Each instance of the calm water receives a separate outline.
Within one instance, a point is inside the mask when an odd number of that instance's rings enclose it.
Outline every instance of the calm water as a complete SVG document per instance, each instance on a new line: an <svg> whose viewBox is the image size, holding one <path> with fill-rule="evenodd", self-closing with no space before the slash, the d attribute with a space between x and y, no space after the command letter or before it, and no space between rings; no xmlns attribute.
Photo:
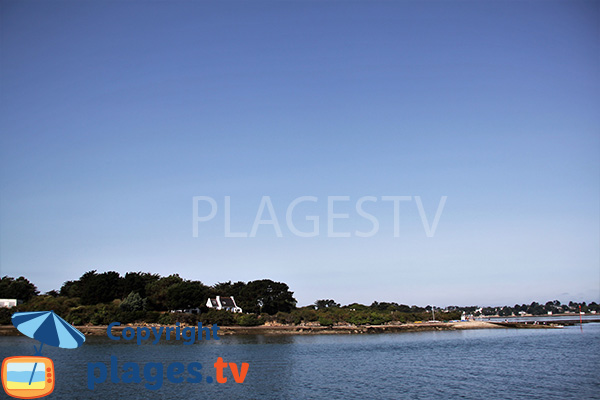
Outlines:
<svg viewBox="0 0 600 400"><path fill-rule="evenodd" d="M576 322L576 323L580 321L580 314L572 314L570 315L552 315L550 316L546 315L538 316L516 317L479 317L475 320L482 321L492 321L501 322L506 320L510 322L530 322L534 321L543 322L559 322L563 321L567 322ZM600 322L600 314L586 314L581 316L581 320L585 322Z"/></svg>
<svg viewBox="0 0 600 400"><path fill-rule="evenodd" d="M49 398L62 399L378 399L600 399L600 324L591 323L562 329L536 329L518 330L508 329L365 335L297 336L246 336L224 337L219 341L205 341L187 347L180 342L164 342L158 345L139 345L129 342L113 342L104 337L90 337L81 349L67 350L45 347L44 355L54 360L56 371L56 389ZM109 366L111 354L118 357L121 372L123 362L134 362L143 365L149 362L159 362L166 366L173 362L202 362L205 377L201 383L169 383L165 377L161 390L146 390L143 383L99 383L94 391L87 389L87 362L102 362ZM226 384L206 383L206 376L216 376L213 364L219 356L230 362L248 362L251 367L243 384L236 384L229 372ZM0 356L32 355L34 341L24 337L0 337Z"/></svg>

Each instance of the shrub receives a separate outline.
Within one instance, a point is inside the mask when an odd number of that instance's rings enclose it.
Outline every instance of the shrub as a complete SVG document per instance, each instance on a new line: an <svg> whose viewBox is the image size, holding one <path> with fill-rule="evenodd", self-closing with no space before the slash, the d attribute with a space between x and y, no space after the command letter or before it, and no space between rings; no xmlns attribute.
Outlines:
<svg viewBox="0 0 600 400"><path fill-rule="evenodd" d="M262 324L258 317L254 314L241 314L236 319L237 324L241 326L255 326L260 325Z"/></svg>
<svg viewBox="0 0 600 400"><path fill-rule="evenodd" d="M189 325L196 325L200 318L198 314L184 313L171 313L170 312L173 323L180 322L178 323L183 323Z"/></svg>
<svg viewBox="0 0 600 400"><path fill-rule="evenodd" d="M165 313L159 313L159 318L158 316L157 322L162 325L171 325L175 323L175 320L172 313L167 313L169 312Z"/></svg>
<svg viewBox="0 0 600 400"><path fill-rule="evenodd" d="M317 321L318 317L317 313L314 309L310 308L303 308L296 310L292 311L292 314L296 316L302 321L308 322Z"/></svg>
<svg viewBox="0 0 600 400"><path fill-rule="evenodd" d="M90 318L90 323L97 325L107 325L115 321L126 323L128 321L119 321L117 318L118 307L111 303L107 304L99 304L95 309L93 313Z"/></svg>
<svg viewBox="0 0 600 400"><path fill-rule="evenodd" d="M75 307L79 304L77 298L55 297L44 295L33 297L28 303L18 307L22 311L49 311L51 310L62 317L68 314L71 308Z"/></svg>
<svg viewBox="0 0 600 400"><path fill-rule="evenodd" d="M348 322L354 325L364 325L368 323L369 323L369 319L365 312L356 311L351 314L347 322Z"/></svg>
<svg viewBox="0 0 600 400"><path fill-rule="evenodd" d="M278 312L275 317L276 317L276 321L283 324L298 324L302 321L300 315L296 312L289 313L283 312Z"/></svg>
<svg viewBox="0 0 600 400"><path fill-rule="evenodd" d="M0 325L11 325L11 317L14 312L18 312L16 307L11 307L13 308L0 308Z"/></svg>
<svg viewBox="0 0 600 400"><path fill-rule="evenodd" d="M388 314L383 314L376 312L372 312L370 315L369 322L374 325L379 325L391 321L391 316Z"/></svg>
<svg viewBox="0 0 600 400"><path fill-rule="evenodd" d="M84 325L90 323L91 319L95 312L96 306L80 306L72 308L65 318L66 321L74 325Z"/></svg>
<svg viewBox="0 0 600 400"><path fill-rule="evenodd" d="M205 313L200 315L199 318L200 322L204 325L209 325L216 324L222 326L229 326L234 324L234 318L231 312L223 310L216 310L212 309Z"/></svg>
<svg viewBox="0 0 600 400"><path fill-rule="evenodd" d="M142 298L139 293L135 292L130 292L128 296L120 303L120 308L125 311L140 311L146 309L147 300Z"/></svg>
<svg viewBox="0 0 600 400"><path fill-rule="evenodd" d="M115 319L120 322L124 324L128 323L141 322L145 321L146 312L142 311L121 311L116 314Z"/></svg>

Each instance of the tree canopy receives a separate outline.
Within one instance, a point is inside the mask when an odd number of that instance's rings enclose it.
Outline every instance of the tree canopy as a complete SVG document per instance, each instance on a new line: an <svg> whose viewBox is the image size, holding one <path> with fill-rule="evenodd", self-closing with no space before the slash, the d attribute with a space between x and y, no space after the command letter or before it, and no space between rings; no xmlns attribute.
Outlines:
<svg viewBox="0 0 600 400"><path fill-rule="evenodd" d="M36 286L28 280L22 276L15 279L11 277L5 276L0 279L0 298L13 299L28 301L39 293Z"/></svg>
<svg viewBox="0 0 600 400"><path fill-rule="evenodd" d="M234 296L237 305L242 308L245 312L275 314L278 312L289 312L296 307L297 302L287 284L273 281L268 279L251 281L247 283L241 282L231 283L233 282L219 283L214 285L211 291L213 296Z"/></svg>
<svg viewBox="0 0 600 400"><path fill-rule="evenodd" d="M236 302L245 312L254 313L266 313L272 315L278 312L289 312L295 309L297 302L287 284L266 279L251 281L247 283L241 281L218 283L210 287L199 281L186 280L175 274L164 277L154 274L139 272L128 272L123 278L116 272L112 271L101 273L93 270L83 274L78 280L65 282L61 288L60 295L71 298L79 298L82 305L93 305L111 302L116 299L123 299L128 298L128 304L138 297L129 297L136 293L143 300L145 309L160 311L203 308L208 297L223 296L234 296Z"/></svg>
<svg viewBox="0 0 600 400"><path fill-rule="evenodd" d="M206 323L253 325L275 321L286 324L317 323L322 325L343 324L380 324L390 322L406 322L432 319L432 305L422 307L391 302L373 302L370 306L357 303L342 306L333 299L320 299L305 307L296 308L297 301L286 283L265 279L246 282L223 282L208 286L197 280L189 280L174 274L165 277L147 272L128 272L123 276L114 271L99 273L94 270L85 273L78 279L65 282L59 291L52 290L41 296L35 285L24 277L16 278L5 276L0 280L0 298L18 299L24 302L15 308L19 311L32 311L53 310L65 316L68 321L75 324L107 324L115 320L125 323L139 321L154 323L170 324L178 321L192 324L198 321ZM510 316L522 313L541 315L549 313L573 313L593 311L600 312L600 306L594 302L569 302L564 304L557 300L547 302L495 307L463 306L449 306L444 309L435 307L436 319L449 320L460 318L461 314ZM244 314L236 314L222 310L209 309L205 306L207 298L233 296L238 306L243 309ZM14 309L0 308L0 324L9 324ZM200 309L200 313L177 312L177 310Z"/></svg>
<svg viewBox="0 0 600 400"><path fill-rule="evenodd" d="M274 314L278 312L289 312L296 307L297 302L287 284L266 279L249 282L241 291L240 295L241 299L240 306L248 312Z"/></svg>
<svg viewBox="0 0 600 400"><path fill-rule="evenodd" d="M331 299L321 299L323 300L318 300L314 303L315 309L320 310L320 309L324 309L336 307L340 307L340 304Z"/></svg>

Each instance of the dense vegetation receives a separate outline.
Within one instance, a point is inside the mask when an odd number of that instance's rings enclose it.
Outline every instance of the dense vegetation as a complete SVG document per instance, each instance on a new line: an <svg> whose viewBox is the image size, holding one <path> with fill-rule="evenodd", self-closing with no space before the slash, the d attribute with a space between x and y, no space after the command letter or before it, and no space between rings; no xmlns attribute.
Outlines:
<svg viewBox="0 0 600 400"><path fill-rule="evenodd" d="M175 274L166 277L143 272L129 272L123 276L113 271L106 272L88 271L77 280L65 282L60 289L40 295L35 285L24 277L14 278L5 276L0 281L0 298L16 298L24 302L13 309L0 308L0 324L10 324L10 316L17 311L30 311L53 310L74 325L106 325L113 321L168 324L179 322L194 324L198 322L208 324L253 326L267 323L331 325L338 324L371 325L431 320L433 315L431 306L421 307L385 302L374 302L369 306L355 303L343 306L331 299L322 299L309 306L297 308L295 299L287 284L266 279L247 282L226 282L208 286L199 281L186 280ZM600 311L600 307L595 303L574 303L562 304L556 300L541 304L536 303L499 307L465 307L451 306L444 309L435 309L435 320L458 320L462 314L507 316L522 313L537 315L567 312L589 311ZM237 304L245 313L239 314L211 309L205 306L207 298L218 296L234 296Z"/></svg>

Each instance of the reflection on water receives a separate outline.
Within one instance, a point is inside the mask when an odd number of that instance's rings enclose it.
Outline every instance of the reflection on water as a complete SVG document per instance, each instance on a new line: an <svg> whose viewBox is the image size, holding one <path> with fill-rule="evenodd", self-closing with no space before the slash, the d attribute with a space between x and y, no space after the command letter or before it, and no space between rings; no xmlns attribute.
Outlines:
<svg viewBox="0 0 600 400"><path fill-rule="evenodd" d="M431 332L367 335L271 336L257 335L221 337L219 341L211 340L188 345L175 341L163 341L158 345L146 344L139 346L134 342L112 341L104 337L89 337L84 346L74 351L44 347L44 355L54 360L56 369L56 389L51 398L70 399L205 399L346 399L350 398L413 399L519 399L526 398L549 399L600 399L600 388L596 372L600 366L600 323L583 326L548 330L521 330L509 329ZM121 372L124 362L135 362L142 366L149 362L163 363L165 367L173 362L189 363L198 361L204 365L203 374L215 376L213 364L219 356L227 362L249 362L250 368L244 384L235 384L230 374L228 383L169 383L165 377L163 387L155 392L145 389L144 384L100 383L94 391L87 389L87 363L100 362L109 365L111 355L117 356ZM34 341L24 337L0 337L0 353L2 357L32 354Z"/></svg>

